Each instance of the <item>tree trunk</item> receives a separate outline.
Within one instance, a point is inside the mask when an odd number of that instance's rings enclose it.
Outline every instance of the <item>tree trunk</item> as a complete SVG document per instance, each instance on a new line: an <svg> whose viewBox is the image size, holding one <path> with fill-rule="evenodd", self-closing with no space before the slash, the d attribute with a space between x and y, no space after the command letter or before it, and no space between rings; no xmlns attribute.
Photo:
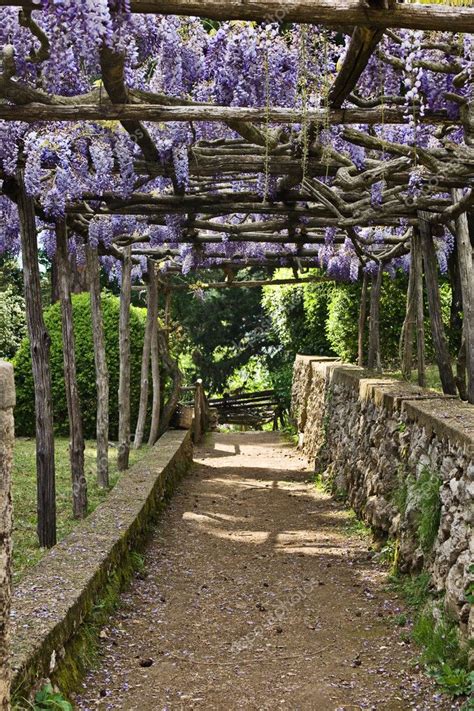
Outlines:
<svg viewBox="0 0 474 711"><path fill-rule="evenodd" d="M432 334L434 347L444 394L456 395L457 393L452 367L450 354L442 317L441 302L438 277L437 259L430 225L426 213L419 212L419 222L424 265Z"/></svg>
<svg viewBox="0 0 474 711"><path fill-rule="evenodd" d="M107 488L109 484L108 442L109 438L109 376L107 364L100 285L100 270L97 250L87 245L86 252L91 301L91 309L97 394L97 417L96 426L97 448L97 482L100 487Z"/></svg>
<svg viewBox="0 0 474 711"><path fill-rule="evenodd" d="M377 370L379 373L382 369L380 343L380 305L383 276L383 267L381 264L378 273L372 277L372 284L370 298L370 322L369 343L368 366L370 370Z"/></svg>
<svg viewBox="0 0 474 711"><path fill-rule="evenodd" d="M120 360L119 371L119 389L118 393L119 413L119 433L118 468L121 472L129 468L131 423L130 382L131 375L130 366L130 315L131 293L131 247L126 247L123 252L122 278L120 300L119 345Z"/></svg>
<svg viewBox="0 0 474 711"><path fill-rule="evenodd" d="M163 409L159 431L159 436L166 431L175 412L179 401L183 377L176 362L170 357L166 336L161 330L158 334L160 353L163 358L164 365L172 379L172 389L168 400Z"/></svg>
<svg viewBox="0 0 474 711"><path fill-rule="evenodd" d="M424 313L423 263L419 230L415 227L411 243L411 268L413 271L416 330L417 356L418 385L422 387L426 386L425 342Z"/></svg>
<svg viewBox="0 0 474 711"><path fill-rule="evenodd" d="M368 274L364 271L362 286L361 299L359 315L358 344L358 365L363 368L365 363L364 350L365 333L367 318L367 306L368 284Z"/></svg>
<svg viewBox="0 0 474 711"><path fill-rule="evenodd" d="M402 374L405 380L409 382L411 378L413 363L413 348L415 335L416 315L417 305L415 299L416 293L416 273L412 267L410 270L407 294L406 312L406 316L402 327L400 339L400 361Z"/></svg>
<svg viewBox="0 0 474 711"><path fill-rule="evenodd" d="M14 433L13 408L15 404L15 393L13 369L11 365L0 361L0 510L0 709L10 709L10 688L11 678L10 655L10 623L12 552L12 515L11 478L13 459Z"/></svg>
<svg viewBox="0 0 474 711"><path fill-rule="evenodd" d="M153 306L151 340L151 362L153 389L152 414L149 441L149 445L153 446L156 442L158 438L160 429L161 401L161 384L160 361L160 353L158 337L158 292L156 275L152 265L150 268L150 300Z"/></svg>
<svg viewBox="0 0 474 711"><path fill-rule="evenodd" d="M470 237L468 220L465 212L456 220L457 244L460 277L462 293L463 309L463 329L465 348L467 383L467 398L469 403L474 404L474 272L473 255ZM453 200L458 201L461 196L460 190L453 190Z"/></svg>
<svg viewBox="0 0 474 711"><path fill-rule="evenodd" d="M70 287L67 230L65 220L56 222L56 254L59 296L61 305L63 351L64 375L70 434L70 444L69 448L72 479L73 507L73 514L75 518L84 518L87 514L87 484L84 471L84 442L81 411L77 380L77 375L75 351L75 342L73 326L73 317Z"/></svg>
<svg viewBox="0 0 474 711"><path fill-rule="evenodd" d="M19 170L18 177L18 200L26 312L31 352L33 377L35 393L36 445L38 535L40 547L52 547L56 542L55 464L52 395L50 365L50 340L43 317L34 204L33 199L26 194L23 178L23 171Z"/></svg>
<svg viewBox="0 0 474 711"><path fill-rule="evenodd" d="M154 314L156 308L153 303L152 293L154 278L154 269L152 261L148 259L148 270L149 282L147 292L147 317L142 357L141 372L140 400L139 409L134 441L134 448L138 449L142 446L147 415L148 403L149 383L151 345L153 329Z"/></svg>

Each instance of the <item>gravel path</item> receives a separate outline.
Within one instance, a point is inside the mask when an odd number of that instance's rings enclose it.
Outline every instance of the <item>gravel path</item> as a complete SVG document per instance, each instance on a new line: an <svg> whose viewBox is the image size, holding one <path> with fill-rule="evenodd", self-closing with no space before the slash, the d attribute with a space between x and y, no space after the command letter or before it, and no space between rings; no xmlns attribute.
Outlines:
<svg viewBox="0 0 474 711"><path fill-rule="evenodd" d="M122 599L121 607L101 635L101 666L89 675L76 702L79 709L119 709L147 711L209 710L305 710L328 711L360 709L391 711L449 709L458 707L441 697L416 665L417 650L405 641L408 631L397 626L394 619L400 611L400 602L385 589L386 573L373 561L368 541L352 532L344 508L312 485L306 466L291 446L271 433L215 434L196 452L196 463L159 522L147 549L145 573L138 576Z"/></svg>

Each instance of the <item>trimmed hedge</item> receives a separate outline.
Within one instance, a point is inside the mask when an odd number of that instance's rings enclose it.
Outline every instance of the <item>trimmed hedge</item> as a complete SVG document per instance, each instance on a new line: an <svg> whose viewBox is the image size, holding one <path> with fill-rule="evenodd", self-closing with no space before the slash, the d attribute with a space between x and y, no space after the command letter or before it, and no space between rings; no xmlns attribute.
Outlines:
<svg viewBox="0 0 474 711"><path fill-rule="evenodd" d="M85 438L94 439L96 434L96 387L91 315L89 294L83 293L72 297L78 380ZM58 435L67 436L69 432L67 407L63 371L63 354L61 328L61 314L59 304L54 304L45 311L45 321L51 340L51 361L52 383L55 430ZM103 313L107 359L110 383L110 439L116 439L118 435L118 408L119 352L118 334L119 322L119 299L109 294L103 294ZM34 391L29 342L26 338L22 343L14 359L17 399L15 414L16 433L21 436L35 436ZM140 391L140 372L146 317L146 310L131 306L130 324L131 364L131 396L132 424L138 413Z"/></svg>

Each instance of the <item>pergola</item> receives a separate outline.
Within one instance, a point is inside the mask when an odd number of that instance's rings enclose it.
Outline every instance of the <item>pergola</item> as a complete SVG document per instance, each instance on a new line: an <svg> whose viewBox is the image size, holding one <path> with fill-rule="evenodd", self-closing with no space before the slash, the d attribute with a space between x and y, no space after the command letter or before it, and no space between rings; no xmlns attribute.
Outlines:
<svg viewBox="0 0 474 711"><path fill-rule="evenodd" d="M194 256L194 268L226 269L227 280L203 288L256 286L280 281L240 282L238 269L254 265L272 270L283 264L293 268L298 283L300 271L316 265L320 246L325 244L327 227L335 229L335 247L350 239L364 275L360 318L361 330L366 321L368 287L371 280L368 368L380 368L380 336L378 328L383 267L393 259L411 253L411 269L402 346L404 371L409 371L416 342L420 384L424 384L423 273L426 284L435 351L445 392L455 396L457 389L442 320L434 237L442 226L451 230L457 241L464 314L464 360L467 377L466 399L474 403L474 275L468 217L474 203L474 104L459 91L473 82L472 72L457 66L454 45L438 44L446 59L438 62L419 60L430 71L456 74L448 100L459 105L459 118L445 110L429 111L396 95L364 99L357 84L374 53L382 63L397 67L401 60L383 54L379 45L386 32L397 42L396 28L453 33L474 33L474 11L471 7L395 2L391 0L299 0L199 1L131 0L131 13L190 15L217 20L321 24L351 37L346 55L327 93L327 107L297 109L220 106L127 87L124 54L104 45L101 51L101 87L77 96L54 95L18 79L13 48L4 46L0 88L0 120L28 122L118 121L141 149L134 170L143 181L159 176L170 177L174 190L160 196L137 190L127 198L114 193L88 194L67 205L66 219L56 222L57 260L63 319L65 374L71 428L75 515L83 516L87 500L83 482L83 442L75 366L67 240L68 230L87 238L90 221L99 217L131 216L143 221L148 228L165 225L170 216L179 216L179 242L152 247L147 232L117 235L111 245L99 247L99 256L111 256L122 262L121 300L120 463L126 469L131 438L128 324L133 264L147 258L148 318L142 369L142 399L134 446L143 440L147 408L149 362L153 372L153 419L149 441L153 444L169 420L181 381L167 349L165 334L157 329L157 289L181 288L168 277L182 269L180 245L189 245ZM21 167L14 179L4 175L3 191L17 203L20 215L27 307L37 399L40 539L45 546L54 543L54 451L47 334L42 317L35 218L43 208L26 192ZM172 161L163 162L146 124L201 121L225 124L235 137L196 141L189 149L190 182L186 191L177 181ZM98 392L98 480L107 484L108 387L100 306L98 250L89 245L86 256L91 285ZM423 148L387 140L371 128L407 124L408 116L416 123L432 126L441 147ZM367 161L362 169L335 146L322 146L318 139L320 129L340 124L343 140L367 150ZM0 6L18 6L24 23L40 43L40 51L48 52L48 40L31 15L36 4L0 0ZM159 353L176 385L166 411L160 414ZM360 228L393 227L405 226L401 234L391 234L381 243ZM259 173L276 179L276 190L263 198L254 188ZM422 189L414 196L409 187L414 167L418 172ZM244 254L246 244L263 245L257 259ZM306 149L287 127L297 124L305 135ZM464 146L450 140L452 130L464 129ZM373 201L372 188L384 181L380 201ZM234 248L230 257L223 245L222 233ZM370 262L380 267L370 277L364 269Z"/></svg>

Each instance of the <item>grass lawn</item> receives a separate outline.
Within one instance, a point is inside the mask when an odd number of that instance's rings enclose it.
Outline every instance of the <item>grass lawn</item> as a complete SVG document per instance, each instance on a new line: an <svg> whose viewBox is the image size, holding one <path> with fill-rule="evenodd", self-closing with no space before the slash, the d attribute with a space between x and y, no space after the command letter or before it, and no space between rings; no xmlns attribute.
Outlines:
<svg viewBox="0 0 474 711"><path fill-rule="evenodd" d="M13 503L14 509L13 552L13 578L16 583L27 570L41 559L47 550L38 547L36 528L36 460L34 439L17 438L15 445L13 475ZM68 449L68 438L57 438L55 447L56 469L57 531L58 541L65 537L77 523L72 516L71 480ZM89 512L93 511L107 496L108 492L98 487L96 481L95 442L87 440L85 452L85 468L88 485ZM109 451L110 461L110 480L112 487L117 482L119 475L117 468L117 448L111 447ZM129 463L132 465L141 459L148 449L145 445L139 451L131 450Z"/></svg>
<svg viewBox="0 0 474 711"><path fill-rule="evenodd" d="M442 387L438 367L435 365L427 365L426 370L426 379L427 387L434 390L442 391ZM403 377L400 371L386 373L387 376L392 377L396 379L402 380ZM412 373L411 383L417 384L417 373L415 368Z"/></svg>

